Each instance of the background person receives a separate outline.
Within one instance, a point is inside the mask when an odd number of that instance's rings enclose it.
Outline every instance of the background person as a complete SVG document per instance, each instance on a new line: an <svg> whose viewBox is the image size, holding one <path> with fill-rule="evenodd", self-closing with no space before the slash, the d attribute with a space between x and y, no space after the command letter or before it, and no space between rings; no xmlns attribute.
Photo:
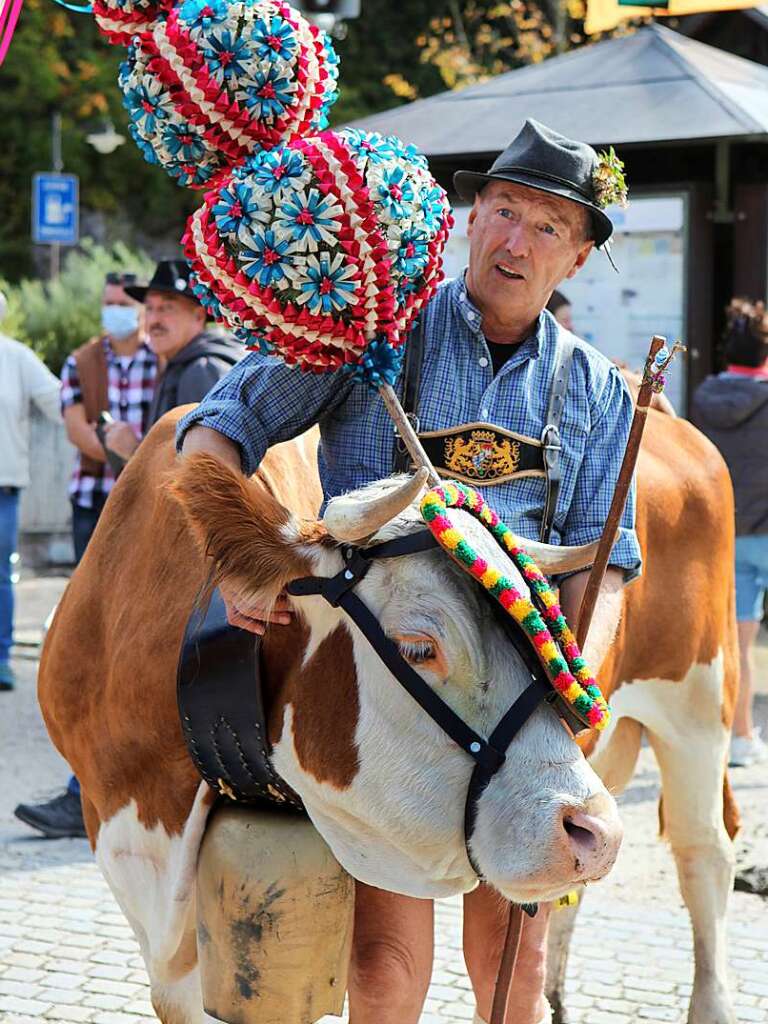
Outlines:
<svg viewBox="0 0 768 1024"><path fill-rule="evenodd" d="M139 326L146 322L150 348L142 335L134 337L133 361L123 368L120 383L110 378L109 393L122 395L119 402L110 409L115 420L104 432L107 447L128 461L145 433L166 412L178 405L197 402L243 356L243 348L230 334L205 330L206 316L189 285L189 267L185 261L163 261L159 263L148 287L136 283L135 274L118 287L108 282L104 297L111 305L119 298L121 307L130 307ZM76 369L72 356L65 366L69 383L62 386L62 403L68 403L65 411L76 423L78 441L70 432L70 440L87 445L88 454L99 455L102 472L98 479L109 486L98 491L98 503L89 519L80 511L82 548L76 547L78 561L90 537L114 479L91 421L84 412L81 384L73 385ZM72 775L65 791L44 804L34 805L19 804L14 813L21 820L50 838L85 837L78 780ZM116 366L127 357L108 358L113 345L128 345L129 339L115 343L110 335L108 345L102 345L109 367ZM160 359L165 367L156 378ZM124 397L122 387L129 388Z"/></svg>
<svg viewBox="0 0 768 1024"><path fill-rule="evenodd" d="M127 432L137 444L146 429L158 368L157 357L148 345L144 329L143 307L125 291L127 286L136 284L136 274L112 272L106 276L101 311L102 333L73 352L65 362L62 372L61 402L67 432L78 453L70 485L70 494L73 510L73 535L76 564L80 561L115 481L115 476L96 433L95 425L100 411L109 412L115 422L112 428Z"/></svg>
<svg viewBox="0 0 768 1024"><path fill-rule="evenodd" d="M546 308L555 318L562 327L569 331L574 332L573 311L571 301L561 292L555 289L547 303Z"/></svg>
<svg viewBox="0 0 768 1024"><path fill-rule="evenodd" d="M13 641L14 599L12 576L12 559L17 550L18 536L18 516L20 492L30 481L29 452L29 426L32 403L50 419L58 422L60 418L58 397L59 385L56 378L26 345L0 333L0 469L0 691L13 690L14 677L10 662L10 652ZM5 317L7 306L5 296L0 291L0 325Z"/></svg>
<svg viewBox="0 0 768 1024"><path fill-rule="evenodd" d="M128 295L144 305L149 344L164 366L158 378L148 415L150 427L168 411L177 406L200 401L210 389L243 355L243 347L230 335L218 329L206 331L206 314L190 287L190 268L185 260L159 262L149 286L132 285L126 288ZM105 434L108 447L126 460L131 457L140 440L123 425L116 423L107 428Z"/></svg>
<svg viewBox="0 0 768 1024"><path fill-rule="evenodd" d="M96 421L102 411L109 412L115 422L112 428L129 435L137 444L148 426L150 406L158 369L158 359L147 344L143 326L143 307L124 290L137 282L136 274L113 271L106 275L101 312L102 333L75 350L67 359L62 370L60 397L63 416L69 439L78 451L69 489L72 511L73 540L76 564L82 558L116 478L96 433ZM66 789L49 801L36 805L19 804L14 811L17 818L50 838L85 837L78 780L72 775Z"/></svg>
<svg viewBox="0 0 768 1024"><path fill-rule="evenodd" d="M728 465L734 487L736 507L736 548L735 559L736 609L740 654L740 685L733 726L730 759L731 766L745 766L768 759L768 748L753 723L752 711L754 671L754 647L764 613L765 596L768 585L768 320L763 303L752 304L744 300L733 300L729 308L725 352L728 364L725 372L707 378L694 393L691 419L718 447Z"/></svg>

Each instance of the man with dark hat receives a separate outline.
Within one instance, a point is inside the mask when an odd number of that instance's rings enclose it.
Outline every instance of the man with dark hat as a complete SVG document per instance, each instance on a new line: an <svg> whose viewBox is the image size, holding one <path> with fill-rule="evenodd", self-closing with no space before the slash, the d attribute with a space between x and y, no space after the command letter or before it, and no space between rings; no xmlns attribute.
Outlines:
<svg viewBox="0 0 768 1024"><path fill-rule="evenodd" d="M603 530L632 419L632 401L618 369L601 354L563 328L544 307L557 285L578 273L593 249L605 247L613 228L604 206L626 198L622 166L613 153L603 154L529 120L488 173L457 172L456 192L473 205L469 216L470 260L465 274L440 288L411 334L398 390L435 465L449 478L469 480L516 534L574 546L596 540ZM408 464L392 440L392 425L377 394L339 374L299 374L277 361L252 353L178 427L183 455L206 451L246 474L254 473L269 446L319 424L321 477L326 499L382 478ZM358 884L349 998L354 1024L417 1024L429 982L432 962L432 901L416 899ZM497 894L483 885L464 897L464 952L477 1003L476 1023L488 1021L505 927L505 909ZM630 497L592 624L586 659L598 668L619 624L624 584L639 575L641 558L634 526L634 495ZM539 1024L550 1019L543 990L547 913L545 908L526 925L506 1021L517 1024ZM291 607L285 598L270 610L245 604L222 586L231 622L260 634L268 623L290 622ZM582 572L561 580L561 605L574 623L588 574Z"/></svg>
<svg viewBox="0 0 768 1024"><path fill-rule="evenodd" d="M159 263L148 286L135 285L126 287L127 294L144 305L146 326L150 346L164 367L157 381L148 416L149 427L172 408L201 400L210 389L242 357L243 349L231 336L223 332L205 330L206 316L191 287L189 266L185 260L166 260ZM126 460L140 443L135 435L117 421L105 430L106 446Z"/></svg>

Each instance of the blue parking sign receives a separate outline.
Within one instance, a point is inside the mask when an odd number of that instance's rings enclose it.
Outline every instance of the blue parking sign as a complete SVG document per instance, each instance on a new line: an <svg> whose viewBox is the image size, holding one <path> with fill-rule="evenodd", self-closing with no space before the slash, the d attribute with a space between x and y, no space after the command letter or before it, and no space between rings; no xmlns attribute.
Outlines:
<svg viewBox="0 0 768 1024"><path fill-rule="evenodd" d="M73 245L77 243L79 230L79 200L78 177L74 175L47 172L35 174L33 178L32 227L32 238L35 243Z"/></svg>

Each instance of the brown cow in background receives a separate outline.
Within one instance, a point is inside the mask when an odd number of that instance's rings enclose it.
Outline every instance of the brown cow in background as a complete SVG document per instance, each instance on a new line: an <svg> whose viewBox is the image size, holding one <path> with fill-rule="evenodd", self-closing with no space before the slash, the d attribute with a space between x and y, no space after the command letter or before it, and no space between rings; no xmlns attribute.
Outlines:
<svg viewBox="0 0 768 1024"><path fill-rule="evenodd" d="M637 529L644 557L644 575L625 590L625 608L616 640L598 678L614 709L611 727L592 749L590 762L614 796L621 792L632 777L643 736L647 737L660 767L662 790L662 832L674 853L682 895L692 919L696 963L689 1024L730 1024L735 1020L728 992L726 953L726 907L733 880L734 854L731 841L738 829L738 814L726 772L731 726L738 686L738 659L734 589L734 511L732 487L726 465L713 445L687 421L651 409L638 463ZM553 915L550 939L547 989L557 1019L563 1019L563 990L567 952L577 912L569 911Z"/></svg>

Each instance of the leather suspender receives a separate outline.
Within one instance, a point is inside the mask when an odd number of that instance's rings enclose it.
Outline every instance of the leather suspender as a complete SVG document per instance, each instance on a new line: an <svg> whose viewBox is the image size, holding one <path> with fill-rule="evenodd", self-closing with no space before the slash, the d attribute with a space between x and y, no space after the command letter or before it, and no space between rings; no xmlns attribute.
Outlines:
<svg viewBox="0 0 768 1024"><path fill-rule="evenodd" d="M419 434L419 422L417 414L418 399L424 349L426 313L422 313L407 339L403 370L403 387L402 406L416 433ZM394 446L393 473L406 473L410 471L411 460L407 449L400 436L396 433Z"/></svg>
<svg viewBox="0 0 768 1024"><path fill-rule="evenodd" d="M541 542L548 542L552 531L561 481L561 447L560 428L574 351L574 346L570 337L562 334L558 337L556 357L546 422L541 438L546 476L546 490L540 535ZM402 405L416 432L420 430L417 408L424 349L426 316L423 312L407 341L403 372L403 388ZM393 472L404 473L410 471L410 457L401 439L396 434L394 447Z"/></svg>
<svg viewBox="0 0 768 1024"><path fill-rule="evenodd" d="M544 451L544 461L547 485L539 540L545 543L549 541L554 520L561 481L561 440L559 427L562 419L573 356L574 346L570 336L560 335L558 341L546 423L541 436L541 441Z"/></svg>

